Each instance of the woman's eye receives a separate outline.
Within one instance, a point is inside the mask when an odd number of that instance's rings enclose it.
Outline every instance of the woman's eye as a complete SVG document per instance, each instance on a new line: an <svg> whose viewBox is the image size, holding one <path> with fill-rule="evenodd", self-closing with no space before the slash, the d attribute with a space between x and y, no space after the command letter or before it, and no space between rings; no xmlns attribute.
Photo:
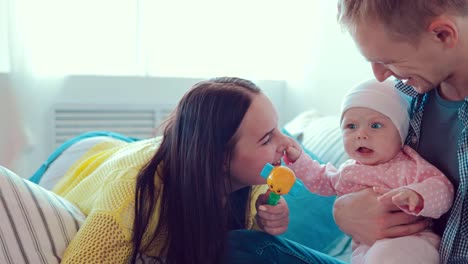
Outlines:
<svg viewBox="0 0 468 264"><path fill-rule="evenodd" d="M267 139L263 141L262 145L266 145L270 143L271 141L271 137L268 137Z"/></svg>
<svg viewBox="0 0 468 264"><path fill-rule="evenodd" d="M380 123L372 123L371 128L377 129L382 127L382 124Z"/></svg>

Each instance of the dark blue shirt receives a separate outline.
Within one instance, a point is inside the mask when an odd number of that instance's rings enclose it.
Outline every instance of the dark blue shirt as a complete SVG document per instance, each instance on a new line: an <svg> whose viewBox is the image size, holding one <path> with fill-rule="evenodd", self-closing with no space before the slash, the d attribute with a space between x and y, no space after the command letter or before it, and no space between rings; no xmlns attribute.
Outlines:
<svg viewBox="0 0 468 264"><path fill-rule="evenodd" d="M446 217L446 225L442 237L440 249L440 264L448 264L468 263L468 208L463 208L466 203L468 207L468 154L467 150L468 146L468 130L466 129L468 125L468 97L462 102L461 102L457 112L457 119L456 123L459 122L461 128L456 128L456 124L450 125L450 129L461 130L458 136L458 140L449 139L453 136L453 133L445 132L430 136L422 142L422 130L426 131L431 129L431 125L440 121L434 121L426 117L430 115L433 117L441 113L432 113L422 116L435 108L431 101L431 92L422 95L417 93L412 87L404 85L402 82L397 82L396 88L413 98L411 105L411 116L410 127L406 143L415 149L419 151L419 145L437 145L436 141L442 141L447 149L456 148L456 158L458 165L455 171L458 171L458 177L450 170L446 171L448 178L454 178L452 182L457 190L450 213ZM433 161L427 160L435 165L438 163L442 168L451 165L450 161L450 157L445 157L436 152L435 155L430 157ZM436 148L444 148L443 144ZM458 185L457 183L456 178L458 178Z"/></svg>

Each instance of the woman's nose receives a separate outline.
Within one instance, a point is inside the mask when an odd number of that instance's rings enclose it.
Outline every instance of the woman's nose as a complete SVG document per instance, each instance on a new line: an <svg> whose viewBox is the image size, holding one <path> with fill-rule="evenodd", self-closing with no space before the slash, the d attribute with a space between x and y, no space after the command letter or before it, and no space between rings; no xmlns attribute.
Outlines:
<svg viewBox="0 0 468 264"><path fill-rule="evenodd" d="M277 150L275 150L279 153L283 153L286 150L289 145L289 140L292 140L289 137L283 134L281 134L279 138L278 144L277 146Z"/></svg>

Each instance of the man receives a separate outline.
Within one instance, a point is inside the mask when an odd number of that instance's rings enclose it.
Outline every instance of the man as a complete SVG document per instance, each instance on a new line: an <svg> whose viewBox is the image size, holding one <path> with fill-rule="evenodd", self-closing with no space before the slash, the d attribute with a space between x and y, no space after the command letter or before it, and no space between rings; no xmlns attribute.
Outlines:
<svg viewBox="0 0 468 264"><path fill-rule="evenodd" d="M400 80L396 87L413 98L410 129L406 143L413 147L427 160L447 175L456 188L456 195L451 211L433 223L433 229L442 237L440 249L440 263L468 263L468 210L463 208L468 202L468 129L468 58L468 0L338 0L338 20L350 33L361 53L371 64L375 76L380 82L392 76ZM336 201L334 210L335 220L342 230L363 243L370 243L386 237L395 237L416 233L427 227L429 222L405 214L397 210L389 201L381 203L376 200L378 195L369 189L355 194L343 196Z"/></svg>

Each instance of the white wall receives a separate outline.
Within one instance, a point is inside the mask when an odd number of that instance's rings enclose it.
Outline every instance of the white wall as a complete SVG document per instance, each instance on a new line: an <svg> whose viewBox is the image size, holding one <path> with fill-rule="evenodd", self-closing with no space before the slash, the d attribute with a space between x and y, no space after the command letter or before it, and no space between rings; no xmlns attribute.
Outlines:
<svg viewBox="0 0 468 264"><path fill-rule="evenodd" d="M33 93L19 89L20 106L23 120L25 124L27 137L27 147L20 162L15 170L25 177L31 175L50 154L52 120L51 114L52 106L57 103L64 102L94 103L99 102L110 104L126 103L143 104L165 104L176 105L178 101L189 88L201 79L142 77L91 76L74 76L59 80L47 80L37 81L34 86L41 91ZM255 81L272 101L279 113L280 125L285 123L284 112L285 88L286 84L284 81ZM4 74L2 78L9 78Z"/></svg>
<svg viewBox="0 0 468 264"><path fill-rule="evenodd" d="M294 10L294 24L298 26L289 30L278 30L278 36L283 42L292 43L290 52L269 56L272 67L287 65L286 81L263 81L257 82L272 100L278 110L280 117L280 125L284 124L302 111L313 108L324 114L338 114L341 99L346 91L358 82L372 77L370 65L362 58L348 34L342 32L336 21L336 1L311 1L306 5L296 6ZM199 79L139 77L74 76L65 79L27 80L18 76L19 87L28 87L17 91L21 99L20 104L27 130L28 151L19 169L27 176L50 154L45 146L50 140L50 123L48 115L53 104L60 101L77 101L88 103L99 101L111 103L121 103L138 102L143 104L158 103L175 104L187 89ZM6 54L7 42L0 42L0 55ZM0 60L0 68L10 66L2 63L7 60ZM5 25L0 15L0 30ZM0 35L0 41L6 37ZM34 92L28 88L34 86Z"/></svg>
<svg viewBox="0 0 468 264"><path fill-rule="evenodd" d="M7 17L8 19L7 12L7 1L0 1L0 67L0 72L5 71L6 73L9 69L8 60L6 59L1 59L2 58L8 58L8 52L7 52L9 48L7 38L8 31L7 28L8 23Z"/></svg>
<svg viewBox="0 0 468 264"><path fill-rule="evenodd" d="M304 20L307 25L302 25L303 34L308 37L303 38L308 46L308 49L304 49L303 58L296 66L296 73L287 79L287 90L288 94L285 105L290 109L287 113L286 119L290 119L302 111L313 108L324 114L339 114L341 99L348 89L359 82L373 77L370 65L360 54L350 36L340 28L336 20L336 1L320 1L320 4L315 2L316 8L310 10L309 18Z"/></svg>

